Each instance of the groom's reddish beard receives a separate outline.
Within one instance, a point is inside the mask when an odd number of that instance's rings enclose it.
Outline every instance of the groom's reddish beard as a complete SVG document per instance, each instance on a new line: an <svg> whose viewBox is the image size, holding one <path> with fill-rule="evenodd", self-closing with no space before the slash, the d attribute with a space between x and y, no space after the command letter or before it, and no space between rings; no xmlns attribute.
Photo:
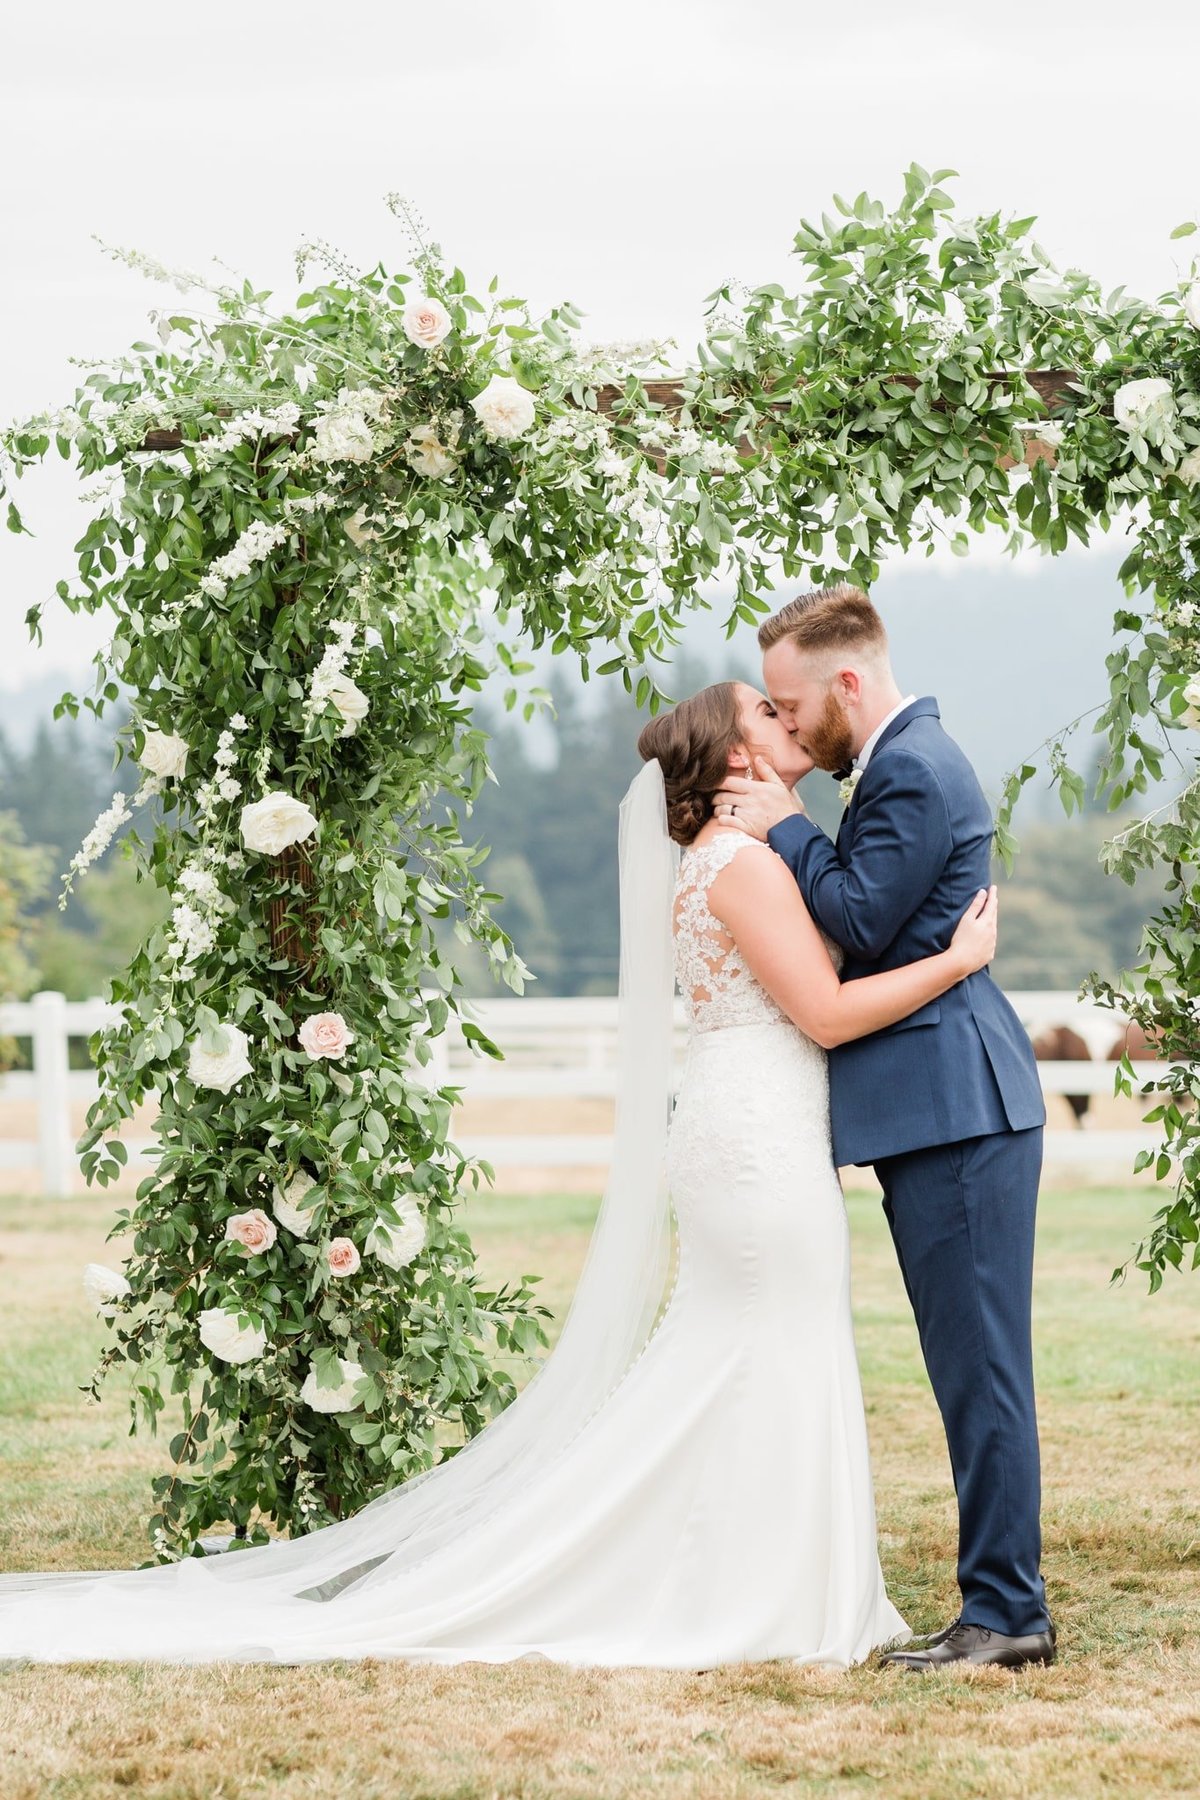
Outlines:
<svg viewBox="0 0 1200 1800"><path fill-rule="evenodd" d="M826 696L821 716L817 725L809 730L801 741L819 768L826 771L833 771L850 766L854 756L853 733L848 713L838 695L831 689Z"/></svg>

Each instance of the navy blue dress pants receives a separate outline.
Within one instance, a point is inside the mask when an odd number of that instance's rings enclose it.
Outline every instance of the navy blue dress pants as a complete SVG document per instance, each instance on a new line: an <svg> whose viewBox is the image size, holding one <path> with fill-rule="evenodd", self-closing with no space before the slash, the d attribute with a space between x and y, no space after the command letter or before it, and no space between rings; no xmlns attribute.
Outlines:
<svg viewBox="0 0 1200 1800"><path fill-rule="evenodd" d="M964 1621L1016 1636L1046 1630L1048 1622L1040 1564L1040 1464L1033 1384L1031 1329L1032 1264L1043 1127L998 1133L891 1156L873 1164L884 1191L884 1207L918 1328L925 1363L944 1424L959 1509L958 1575Z"/></svg>

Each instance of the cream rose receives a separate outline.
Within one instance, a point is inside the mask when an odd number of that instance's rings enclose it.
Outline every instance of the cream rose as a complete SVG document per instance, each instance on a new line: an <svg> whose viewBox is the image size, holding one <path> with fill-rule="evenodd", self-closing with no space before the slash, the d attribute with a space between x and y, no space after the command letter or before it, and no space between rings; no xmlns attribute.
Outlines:
<svg viewBox="0 0 1200 1800"><path fill-rule="evenodd" d="M104 1265L89 1262L83 1271L82 1284L87 1299L98 1313L106 1318L112 1316L117 1302L130 1294L132 1288L124 1275Z"/></svg>
<svg viewBox="0 0 1200 1800"><path fill-rule="evenodd" d="M314 1209L301 1209L300 1203L318 1184L312 1177L302 1172L297 1172L282 1191L275 1189L272 1204L276 1220L295 1236L303 1238L308 1236L314 1221Z"/></svg>
<svg viewBox="0 0 1200 1800"><path fill-rule="evenodd" d="M1200 445L1187 453L1182 459L1176 471L1178 475L1189 487L1200 481Z"/></svg>
<svg viewBox="0 0 1200 1800"><path fill-rule="evenodd" d="M338 1365L342 1383L336 1387L318 1388L315 1368L311 1367L301 1387L301 1398L314 1410L324 1413L335 1413L353 1411L360 1403L354 1392L355 1384L362 1379L364 1372L357 1362L339 1358Z"/></svg>
<svg viewBox="0 0 1200 1800"><path fill-rule="evenodd" d="M356 1040L342 1016L334 1011L309 1016L298 1031L299 1042L310 1057L316 1059L322 1058L339 1059L344 1055L346 1048Z"/></svg>
<svg viewBox="0 0 1200 1800"><path fill-rule="evenodd" d="M215 1356L230 1363L241 1364L260 1358L265 1350L267 1341L265 1330L261 1327L238 1325L237 1312L219 1308L209 1308L200 1312L198 1323L198 1333L202 1344Z"/></svg>
<svg viewBox="0 0 1200 1800"><path fill-rule="evenodd" d="M431 479L438 479L452 474L457 467L457 459L441 442L434 427L429 423L414 430L406 441L404 448L409 463L421 474Z"/></svg>
<svg viewBox="0 0 1200 1800"><path fill-rule="evenodd" d="M357 1272L361 1265L361 1258L357 1248L351 1239L344 1237L337 1237L330 1241L326 1255L327 1264L331 1275L338 1278L350 1276Z"/></svg>
<svg viewBox="0 0 1200 1800"><path fill-rule="evenodd" d="M1176 419L1176 406L1171 383L1163 378L1145 378L1126 383L1115 392L1113 399L1114 419L1129 433L1156 440Z"/></svg>
<svg viewBox="0 0 1200 1800"><path fill-rule="evenodd" d="M253 1069L248 1053L249 1041L245 1033L235 1025L223 1024L215 1028L221 1039L221 1047L214 1051L205 1050L201 1035L193 1039L190 1047L187 1073L190 1080L197 1086L217 1089L226 1093L245 1075Z"/></svg>
<svg viewBox="0 0 1200 1800"><path fill-rule="evenodd" d="M1183 689L1186 708L1181 716L1184 723L1193 730L1200 730L1200 675L1195 675Z"/></svg>
<svg viewBox="0 0 1200 1800"><path fill-rule="evenodd" d="M534 422L536 410L532 395L512 378L495 376L481 393L471 401L471 405L485 433L494 439L509 440L520 437Z"/></svg>
<svg viewBox="0 0 1200 1800"><path fill-rule="evenodd" d="M360 508L342 522L347 535L356 546L360 548L377 539L379 534L369 523L365 509Z"/></svg>
<svg viewBox="0 0 1200 1800"><path fill-rule="evenodd" d="M394 1202L401 1221L398 1226L381 1219L376 1222L366 1241L366 1249L388 1268L397 1270L412 1262L424 1246L426 1239L426 1229L424 1216L416 1202L408 1197L403 1197Z"/></svg>
<svg viewBox="0 0 1200 1800"><path fill-rule="evenodd" d="M161 778L181 778L185 773L189 746L182 737L146 727L144 731L144 746L138 760L142 767Z"/></svg>
<svg viewBox="0 0 1200 1800"><path fill-rule="evenodd" d="M445 339L452 329L452 321L449 313L443 304L431 296L424 295L414 297L405 308L402 317L402 328L411 342L419 347L427 350L435 348Z"/></svg>
<svg viewBox="0 0 1200 1800"><path fill-rule="evenodd" d="M273 791L242 808L240 822L241 839L248 849L274 855L292 844L307 839L317 827L317 819L305 804L284 791Z"/></svg>
<svg viewBox="0 0 1200 1800"><path fill-rule="evenodd" d="M1184 297L1183 305L1186 316L1191 324L1200 331L1200 279L1191 284Z"/></svg>
<svg viewBox="0 0 1200 1800"><path fill-rule="evenodd" d="M369 698L350 677L340 673L323 679L320 693L334 708L345 722L339 735L345 737L353 734L361 720L366 717L370 706Z"/></svg>
<svg viewBox="0 0 1200 1800"><path fill-rule="evenodd" d="M261 1209L255 1208L243 1213L233 1215L225 1222L224 1241L235 1241L241 1245L248 1255L262 1254L276 1242L277 1228L273 1220Z"/></svg>

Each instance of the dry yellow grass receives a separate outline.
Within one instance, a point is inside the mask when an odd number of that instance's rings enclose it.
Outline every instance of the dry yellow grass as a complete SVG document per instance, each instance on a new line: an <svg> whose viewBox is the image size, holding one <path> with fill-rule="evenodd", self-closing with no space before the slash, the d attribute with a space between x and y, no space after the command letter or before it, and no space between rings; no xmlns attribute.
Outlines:
<svg viewBox="0 0 1200 1800"><path fill-rule="evenodd" d="M6 1800L221 1797L341 1795L409 1800L741 1800L770 1794L1049 1797L1193 1795L1200 1786L1200 1521L1196 1479L1200 1289L1181 1279L1152 1300L1133 1285L1109 1289L1106 1276L1145 1216L1148 1194L1050 1194L1043 1205L1038 1268L1038 1351L1045 1466L1046 1571L1064 1652L1054 1669L922 1679L867 1667L843 1675L760 1663L702 1673L572 1671L544 1665L434 1669L382 1662L294 1669L89 1666L5 1670L0 1677L0 1791ZM77 1394L101 1334L78 1297L79 1264L105 1257L103 1196L52 1203L0 1202L0 1271L7 1300L0 1341L0 1563L7 1567L139 1561L147 1482L162 1447L130 1438L115 1394L97 1409ZM919 1629L942 1623L952 1604L953 1511L939 1423L920 1368L913 1327L875 1201L852 1196L858 1333L870 1413L884 1562L896 1601ZM489 1273L543 1270L546 1302L562 1310L584 1253L592 1206L585 1198L487 1198L471 1205L469 1222Z"/></svg>

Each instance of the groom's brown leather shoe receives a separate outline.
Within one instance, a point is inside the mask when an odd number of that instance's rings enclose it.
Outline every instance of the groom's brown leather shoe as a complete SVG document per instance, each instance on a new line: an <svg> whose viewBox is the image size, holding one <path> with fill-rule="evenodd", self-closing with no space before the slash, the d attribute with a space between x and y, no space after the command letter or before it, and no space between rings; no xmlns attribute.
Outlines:
<svg viewBox="0 0 1200 1800"><path fill-rule="evenodd" d="M1052 1664L1056 1658L1056 1634L1052 1625L1046 1632L1016 1637L1003 1634L984 1627L956 1621L919 1649L900 1648L883 1655L882 1663L902 1666L916 1672L925 1672L956 1663L1003 1666L1013 1668L1031 1664Z"/></svg>

